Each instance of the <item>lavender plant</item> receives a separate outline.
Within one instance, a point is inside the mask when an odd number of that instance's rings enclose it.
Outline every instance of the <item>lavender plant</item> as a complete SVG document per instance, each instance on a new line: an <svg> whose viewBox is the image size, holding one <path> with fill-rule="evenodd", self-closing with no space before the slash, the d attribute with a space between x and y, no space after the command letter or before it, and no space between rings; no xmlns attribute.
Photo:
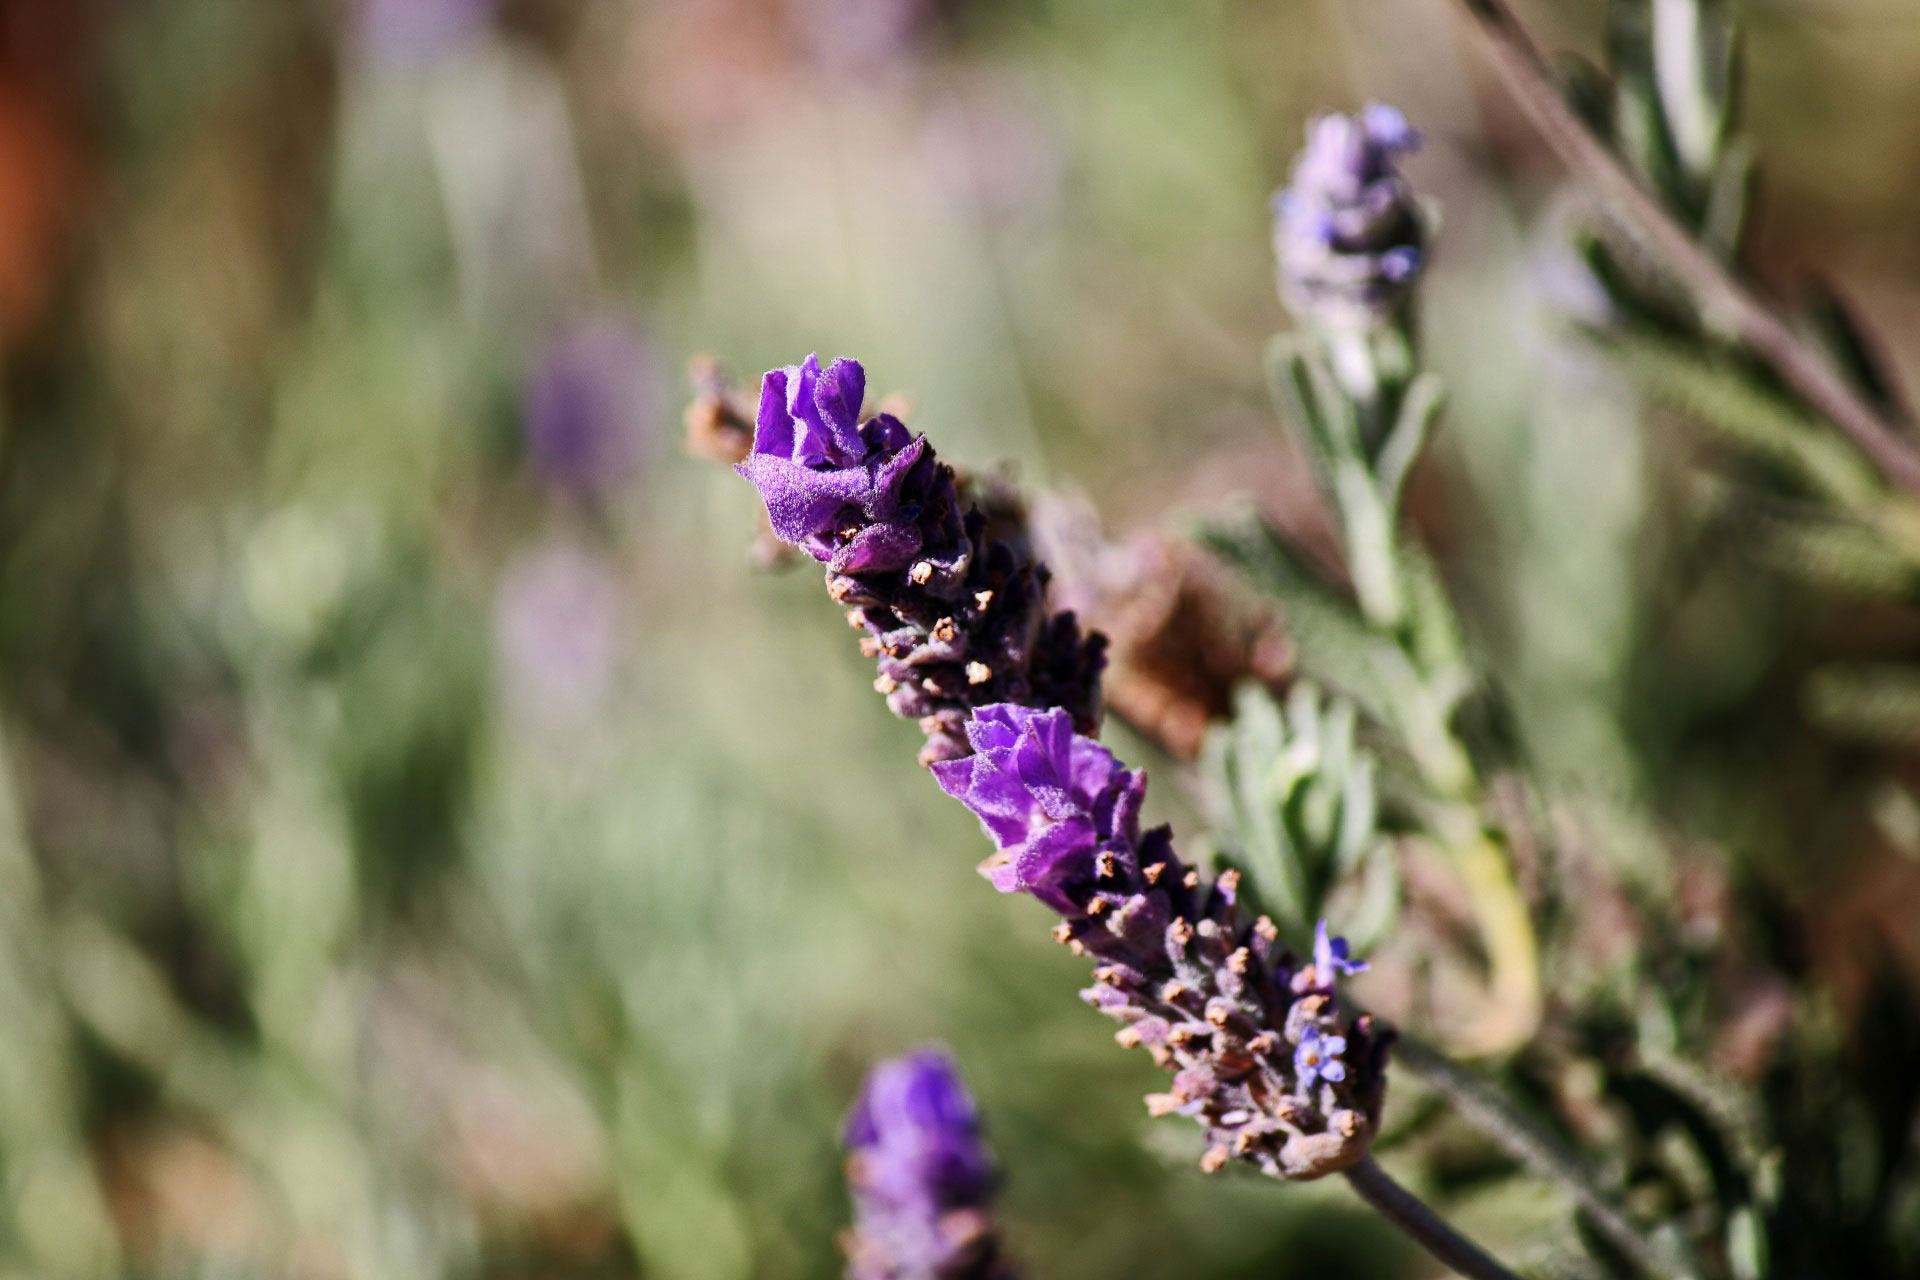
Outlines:
<svg viewBox="0 0 1920 1280"><path fill-rule="evenodd" d="M949 701L921 722L930 739L922 754L943 789L968 804L998 848L980 869L1001 892L1027 892L1063 917L1054 937L1101 962L1083 999L1125 1024L1116 1037L1176 1071L1170 1090L1147 1099L1153 1114L1186 1114L1203 1125L1210 1141L1201 1166L1211 1172L1237 1158L1274 1177L1304 1181L1344 1172L1363 1197L1465 1275L1505 1276L1509 1273L1388 1178L1368 1156L1384 1097L1388 1032L1368 1015L1350 1016L1337 1003L1336 979L1362 967L1321 923L1310 963L1283 949L1272 919L1241 920L1236 903L1240 873L1228 868L1210 884L1177 857L1167 827L1140 830L1145 776L1125 768L1085 731L1097 718L1098 636L1082 640L1070 614L1045 615L1046 569L1007 550L974 599L986 611L1009 579L1031 587L1015 597L1020 633L1069 638L1073 680L1023 680L1024 703L993 699L996 673L927 691ZM932 462L930 447L887 413L859 421L865 374L852 360L838 360L823 373L811 358L765 375L753 452L737 469L758 488L774 531L828 566L828 587L883 660L878 688L898 715L924 704L898 698L916 668L886 651L893 620L930 614L922 595L966 581L979 533L959 544L954 529L985 528L977 507L959 520L951 473ZM932 662L948 669L969 652L954 643L960 635L1005 636L1003 627L955 628ZM1002 646L1003 672L1016 676L1028 649ZM902 658L916 651L922 632L907 632ZM956 722L964 742L947 737Z"/></svg>
<svg viewBox="0 0 1920 1280"><path fill-rule="evenodd" d="M1120 1043L1145 1048L1174 1078L1147 1106L1202 1125L1209 1172L1236 1162L1289 1181L1341 1173L1373 1205L1466 1275L1507 1274L1391 1180L1376 1165L1389 1058L1514 1164L1567 1193L1588 1250L1568 1265L1627 1277L1761 1277L1771 1256L1810 1258L1795 1214L1841 1232L1831 1195L1781 1189L1773 1143L1830 1158L1805 1119L1763 1119L1759 1095L1687 1055L1714 1026L1708 960L1677 907L1543 837L1514 744L1501 736L1499 690L1468 658L1449 593L1402 510L1406 480L1424 451L1443 398L1437 378L1421 369L1413 307L1434 224L1398 166L1420 140L1400 113L1378 105L1313 121L1291 182L1273 201L1278 287L1298 326L1270 348L1271 377L1342 540L1339 574L1255 517L1207 521L1198 539L1279 606L1305 674L1283 710L1263 689L1245 690L1203 759L1226 866L1211 876L1178 856L1167 827L1142 827L1145 779L1096 741L1103 641L1047 607L1047 569L1031 554L1021 521L993 512L890 413L866 415L864 375L853 361L807 362L767 374L743 474L757 485L775 533L827 567L829 594L846 607L895 713L920 720L935 781L976 814L996 849L980 870L1001 892L1030 895L1061 917L1054 936L1096 964L1086 1001L1121 1023ZM1363 908L1346 907L1370 937L1385 931L1400 892L1395 835L1444 851L1470 909L1488 976L1478 1009L1434 1024L1437 1037L1494 1065L1478 1074L1342 1001L1338 979L1363 967L1328 917L1342 890L1363 881ZM1656 2L1648 95L1622 117L1622 137L1649 140L1640 170L1707 246L1732 255L1747 161L1730 134L1731 62L1718 11ZM1789 450L1813 490L1896 542L1905 535L1902 466L1792 349L1746 312L1742 336L1786 388L1841 427L1859 458L1796 435ZM1633 963L1594 961L1597 932L1581 912L1605 908L1628 915L1627 935L1649 939ZM743 415L717 399L691 421L704 441L742 436ZM1522 843L1563 878L1527 900L1516 881ZM1635 288L1634 266L1594 241L1594 265ZM1582 1114L1576 1094L1598 1072L1610 1114ZM1877 1169L1876 1196L1899 1194L1898 1159ZM1542 988L1542 939L1560 968L1555 991ZM1803 1052L1780 1059L1792 1079L1823 1057ZM1635 305L1654 318L1672 300L1643 293ZM1468 0L1475 13L1505 15L1496 0ZM1721 962L1756 975L1744 953Z"/></svg>
<svg viewBox="0 0 1920 1280"><path fill-rule="evenodd" d="M1296 427L1318 486L1341 531L1350 593L1257 516L1202 522L1199 539L1277 603L1298 645L1303 668L1364 710L1417 775L1415 826L1446 852L1471 895L1489 974L1481 1013L1472 1024L1449 1027L1450 1043L1474 1054L1507 1053L1531 1037L1543 1011L1534 925L1515 885L1506 835L1488 816L1484 759L1491 744L1470 742L1466 726L1494 695L1466 659L1457 620L1437 571L1403 525L1402 500L1406 479L1422 453L1443 398L1438 378L1418 368L1411 300L1427 255L1429 217L1397 166L1421 141L1399 112L1376 103L1354 116L1328 115L1312 121L1291 184L1274 197L1274 237L1280 292L1300 327L1272 342L1267 361L1274 393Z"/></svg>
<svg viewBox="0 0 1920 1280"><path fill-rule="evenodd" d="M1486 778L1504 765L1507 745L1487 727L1498 718L1498 691L1468 663L1445 588L1403 519L1400 500L1407 474L1423 449L1441 397L1435 377L1419 371L1409 292L1423 246L1413 194L1392 170L1418 141L1396 114L1377 108L1313 124L1291 188L1275 204L1282 297L1293 310L1300 330L1275 342L1271 359L1278 398L1300 430L1306 453L1343 533L1351 598L1272 531L1251 522L1207 527L1206 541L1279 602L1300 643L1303 665L1352 698L1383 733L1382 749L1403 753L1420 785L1394 800L1412 834L1446 851L1470 892L1489 969L1487 1002L1473 1023L1436 1028L1450 1046L1475 1054L1508 1055L1532 1041L1548 1014L1536 920L1514 877L1514 842L1542 843L1523 807L1496 804ZM1579 1206L1580 1219L1635 1274L1671 1276L1700 1275L1701 1265L1677 1230L1636 1221L1557 1133L1423 1045L1407 1044L1400 1065L1438 1093L1522 1167L1563 1185ZM1342 207L1365 210L1377 236L1340 238L1333 221L1300 221L1301 207ZM1349 261L1342 279L1360 282L1351 293L1304 290L1291 282L1329 255ZM1730 1187L1699 1238L1716 1242L1741 1229L1746 1192ZM1715 1122L1668 1092L1665 1111L1642 1113L1650 1134L1677 1112L1716 1134ZM1263 707L1250 700L1240 710L1239 741L1260 742ZM1287 830L1289 797L1253 812L1270 829ZM1231 778L1235 827L1246 830L1248 786ZM1307 885L1305 860L1288 848L1294 885Z"/></svg>
<svg viewBox="0 0 1920 1280"><path fill-rule="evenodd" d="M849 1259L848 1280L1011 1280L1015 1273L1003 1254L991 1210L994 1174L973 1101L950 1058L938 1049L924 1049L876 1065L868 1074L845 1128L847 1181L854 1200L854 1223L842 1240Z"/></svg>

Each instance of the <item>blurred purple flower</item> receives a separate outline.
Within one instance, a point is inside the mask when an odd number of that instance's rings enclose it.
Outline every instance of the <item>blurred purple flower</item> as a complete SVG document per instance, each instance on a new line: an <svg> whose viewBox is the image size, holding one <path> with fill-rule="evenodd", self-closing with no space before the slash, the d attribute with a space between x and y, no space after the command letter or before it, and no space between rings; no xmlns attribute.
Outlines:
<svg viewBox="0 0 1920 1280"><path fill-rule="evenodd" d="M917 65L922 55L933 9L932 0L795 0L795 15L803 41L824 68L846 75L872 76Z"/></svg>
<svg viewBox="0 0 1920 1280"><path fill-rule="evenodd" d="M951 469L889 413L860 422L866 375L858 362L838 358L824 371L812 355L800 364L770 371L763 379L752 453L735 469L758 488L775 534L826 565L829 595L849 610L848 621L864 633L862 649L879 664L876 684L897 716L917 720L928 739L923 762L967 755L966 717L974 707L997 702L1069 707L1079 728L1096 725L1104 637L1082 634L1072 614L1047 611L1044 570L1034 562L1018 515L996 521L994 537L976 501L963 501Z"/></svg>
<svg viewBox="0 0 1920 1280"><path fill-rule="evenodd" d="M361 48L371 62L393 69L412 69L427 66L491 21L497 0L356 0L357 33Z"/></svg>
<svg viewBox="0 0 1920 1280"><path fill-rule="evenodd" d="M932 765L938 783L974 811L999 851L981 869L1004 892L1025 891L1065 917L1054 936L1101 962L1083 999L1122 1023L1121 1043L1144 1046L1175 1075L1169 1092L1148 1097L1150 1111L1188 1115L1208 1130L1207 1170L1240 1158L1274 1176L1305 1181L1347 1168L1368 1153L1385 1092L1385 1054L1390 1035L1365 1015L1348 1020L1330 987L1296 981L1295 958L1277 946L1277 929L1266 917L1242 924L1237 912L1237 872L1224 871L1211 886L1178 859L1165 826L1142 833L1138 823L1146 782L1091 739L1076 733L1065 711L999 706L980 708L968 726L972 756Z"/></svg>
<svg viewBox="0 0 1920 1280"><path fill-rule="evenodd" d="M1295 162L1291 184L1273 197L1274 239L1282 298L1298 316L1338 328L1367 327L1387 319L1407 297L1424 262L1424 234L1419 206L1412 190L1394 166L1397 158L1418 148L1421 139L1397 109L1373 103L1356 116L1325 114L1309 123L1306 146Z"/></svg>
<svg viewBox="0 0 1920 1280"><path fill-rule="evenodd" d="M588 720L603 703L614 677L619 647L620 584L610 565L598 557L577 548L555 545L528 552L507 565L495 599L494 630L502 692L509 708L526 719L552 728L571 728Z"/></svg>
<svg viewBox="0 0 1920 1280"><path fill-rule="evenodd" d="M847 1122L848 1178L855 1202L855 1220L847 1244L853 1280L982 1280L1006 1275L989 1209L993 1179L974 1104L949 1057L937 1049L925 1049L874 1066Z"/></svg>
<svg viewBox="0 0 1920 1280"><path fill-rule="evenodd" d="M601 316L579 322L561 333L543 352L525 391L522 419L529 458L541 474L559 486L577 493L604 493L632 475L657 424L653 421L655 373L651 346L634 326L613 317Z"/></svg>

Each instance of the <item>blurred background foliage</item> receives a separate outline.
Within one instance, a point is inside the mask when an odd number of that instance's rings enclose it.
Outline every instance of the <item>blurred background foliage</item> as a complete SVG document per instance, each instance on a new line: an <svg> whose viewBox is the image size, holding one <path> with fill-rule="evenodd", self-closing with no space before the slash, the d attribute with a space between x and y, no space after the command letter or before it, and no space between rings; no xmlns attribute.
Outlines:
<svg viewBox="0 0 1920 1280"><path fill-rule="evenodd" d="M750 373L808 352L857 354L951 458L1085 489L1117 531L1237 494L1310 541L1329 527L1267 400L1259 351L1278 321L1266 211L1310 112L1378 97L1400 104L1429 138L1408 172L1445 212L1422 319L1450 409L1409 501L1541 775L1596 826L1656 862L1683 848L1792 904L1796 979L1844 1024L1870 987L1920 973L1920 823L1912 715L1847 676L1920 647L1912 612L1844 597L1771 568L1680 463L1707 446L1562 319L1585 285L1568 245L1558 175L1440 0L1147 3L1101 0L5 0L0 17L0 1089L0 1268L17 1276L827 1276L838 1270L838 1121L867 1062L929 1037L950 1044L979 1095L1007 1176L1006 1232L1034 1276L1389 1275L1424 1266L1333 1188L1283 1188L1193 1172L1196 1136L1143 1118L1154 1074L1071 997L1082 967L1049 942L1041 908L984 891L973 822L918 776L913 728L886 717L812 574L751 577L752 490L678 451L683 366L699 350ZM1837 286L1910 373L1919 342L1920 13L1890 0L1747 2L1747 132L1766 160L1746 255L1766 280ZM1461 1216L1496 1246L1556 1227L1551 1207L1500 1182ZM1603 5L1536 1L1525 10L1550 42L1599 54ZM1129 739L1161 779L1157 804L1184 822L1185 765Z"/></svg>

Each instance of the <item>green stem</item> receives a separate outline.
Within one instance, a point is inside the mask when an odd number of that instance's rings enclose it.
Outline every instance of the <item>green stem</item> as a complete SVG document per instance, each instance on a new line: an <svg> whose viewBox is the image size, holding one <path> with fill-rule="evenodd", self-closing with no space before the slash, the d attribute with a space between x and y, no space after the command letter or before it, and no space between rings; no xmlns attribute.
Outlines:
<svg viewBox="0 0 1920 1280"><path fill-rule="evenodd" d="M1509 858L1501 842L1475 819L1450 839L1442 832L1456 872L1469 894L1489 968L1489 1008L1456 1040L1460 1050L1477 1056L1498 1054L1517 1047L1533 1037L1543 1013L1537 942L1530 914L1513 875Z"/></svg>

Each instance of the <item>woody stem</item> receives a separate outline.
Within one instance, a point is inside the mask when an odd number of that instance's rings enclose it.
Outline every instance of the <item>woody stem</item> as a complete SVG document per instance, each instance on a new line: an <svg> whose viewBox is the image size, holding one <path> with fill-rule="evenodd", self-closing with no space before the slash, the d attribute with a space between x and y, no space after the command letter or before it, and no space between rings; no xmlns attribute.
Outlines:
<svg viewBox="0 0 1920 1280"><path fill-rule="evenodd" d="M1446 1266L1470 1280L1519 1280L1518 1276L1441 1219L1432 1209L1385 1173L1369 1154L1345 1171L1345 1176L1358 1195Z"/></svg>

